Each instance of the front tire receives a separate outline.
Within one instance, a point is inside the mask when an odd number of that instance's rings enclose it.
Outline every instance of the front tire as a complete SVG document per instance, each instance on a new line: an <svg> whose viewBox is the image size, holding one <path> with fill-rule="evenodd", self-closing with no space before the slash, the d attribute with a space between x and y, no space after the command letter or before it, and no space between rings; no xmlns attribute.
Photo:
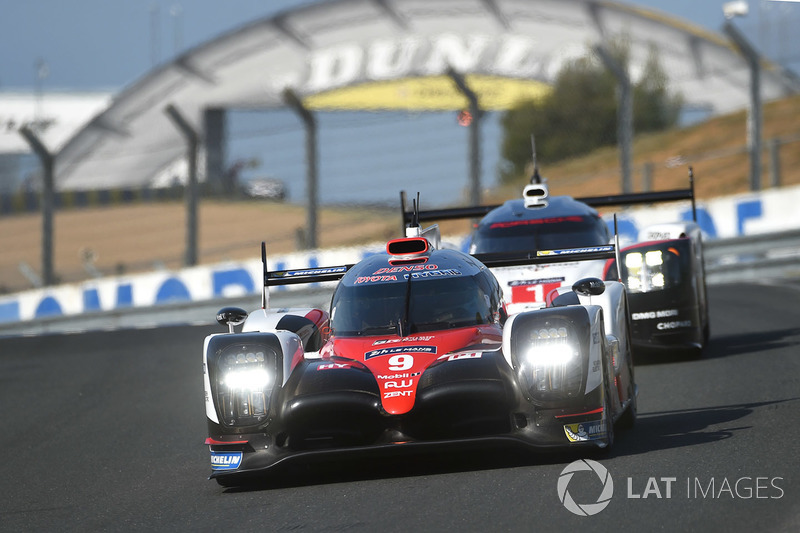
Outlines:
<svg viewBox="0 0 800 533"><path fill-rule="evenodd" d="M613 378L613 368L609 362L607 362L603 378L603 414L605 421L605 436L603 440L607 443L602 449L604 454L608 453L613 446L615 437L614 418L612 410L612 397L613 392L611 383Z"/></svg>

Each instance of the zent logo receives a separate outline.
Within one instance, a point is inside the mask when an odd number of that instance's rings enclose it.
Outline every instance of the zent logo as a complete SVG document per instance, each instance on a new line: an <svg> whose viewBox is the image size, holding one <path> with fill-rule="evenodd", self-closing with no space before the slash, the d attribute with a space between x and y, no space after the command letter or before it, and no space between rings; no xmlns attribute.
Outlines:
<svg viewBox="0 0 800 533"><path fill-rule="evenodd" d="M609 503L613 494L613 480L605 467L599 463L595 461L587 459L581 459L569 464L561 473L558 481L557 488L559 498L565 508L574 514L581 516L592 516L602 511ZM602 490L595 503L579 504L574 501L567 489L574 473L580 471L593 471L603 484Z"/></svg>

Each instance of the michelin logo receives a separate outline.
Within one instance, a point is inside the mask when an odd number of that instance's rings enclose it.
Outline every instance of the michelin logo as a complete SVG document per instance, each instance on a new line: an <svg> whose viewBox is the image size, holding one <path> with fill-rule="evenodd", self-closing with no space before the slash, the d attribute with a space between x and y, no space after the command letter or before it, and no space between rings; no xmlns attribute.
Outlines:
<svg viewBox="0 0 800 533"><path fill-rule="evenodd" d="M605 421L597 421L595 422L590 422L574 424L569 424L564 426L564 430L567 437L570 442L576 442L600 439L605 435Z"/></svg>
<svg viewBox="0 0 800 533"><path fill-rule="evenodd" d="M235 470L239 468L242 458L242 452L215 452L211 451L211 466L213 470Z"/></svg>
<svg viewBox="0 0 800 533"><path fill-rule="evenodd" d="M614 250L614 246L600 246L596 247L576 248L569 249L549 250L543 250L537 251L537 256L569 255L586 253L609 252Z"/></svg>

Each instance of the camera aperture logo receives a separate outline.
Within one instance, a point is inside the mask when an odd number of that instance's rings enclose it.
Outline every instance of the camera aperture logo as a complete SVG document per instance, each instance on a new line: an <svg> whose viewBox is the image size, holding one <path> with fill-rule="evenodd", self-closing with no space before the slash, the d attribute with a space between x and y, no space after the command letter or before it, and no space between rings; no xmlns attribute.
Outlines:
<svg viewBox="0 0 800 533"><path fill-rule="evenodd" d="M598 462L587 459L581 459L567 465L561 473L558 480L557 488L559 499L566 509L575 514L581 516L592 516L602 511L609 504L613 494L613 481L610 474L606 468ZM582 471L591 471L595 473L602 484L602 489L595 503L586 503L580 504L574 501L568 490L568 486L575 473Z"/></svg>

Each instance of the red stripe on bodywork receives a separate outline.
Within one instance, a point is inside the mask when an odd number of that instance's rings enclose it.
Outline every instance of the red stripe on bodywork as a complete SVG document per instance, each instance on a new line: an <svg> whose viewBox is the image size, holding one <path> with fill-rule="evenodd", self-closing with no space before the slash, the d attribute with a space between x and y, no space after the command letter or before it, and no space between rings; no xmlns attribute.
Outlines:
<svg viewBox="0 0 800 533"><path fill-rule="evenodd" d="M574 417L594 414L598 414L603 412L603 407L590 411L581 413L557 415L554 417L557 418Z"/></svg>
<svg viewBox="0 0 800 533"><path fill-rule="evenodd" d="M215 439L209 438L208 437L205 441L206 446L207 445L219 445L242 444L247 444L248 442L247 440L241 441L220 441Z"/></svg>

